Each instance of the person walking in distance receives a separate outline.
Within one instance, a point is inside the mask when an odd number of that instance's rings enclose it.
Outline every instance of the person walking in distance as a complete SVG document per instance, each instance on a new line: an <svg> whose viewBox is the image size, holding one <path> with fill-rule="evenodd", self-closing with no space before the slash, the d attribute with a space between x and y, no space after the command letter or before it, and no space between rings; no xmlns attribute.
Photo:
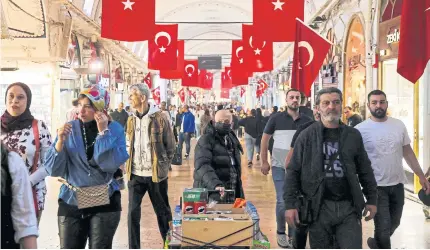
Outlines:
<svg viewBox="0 0 430 250"><path fill-rule="evenodd" d="M194 134L195 126L195 118L193 114L189 111L189 107L188 105L184 105L183 109L182 120L179 137L179 151L182 155L182 151L184 140L186 145L186 150L185 159L188 159L189 157L190 152L191 148L191 139L193 132Z"/></svg>
<svg viewBox="0 0 430 250"><path fill-rule="evenodd" d="M175 144L170 123L165 115L154 105L149 105L150 92L149 87L143 83L134 84L129 87L130 99L130 103L136 112L128 119L126 135L130 143L130 147L129 151L130 157L126 164L126 172L129 180L128 185L129 202L128 211L128 234L129 248L134 249L140 248L140 233L141 205L142 199L147 191L156 214L160 233L164 244L169 228L169 223L173 220L168 198L168 175L175 148Z"/></svg>
<svg viewBox="0 0 430 250"><path fill-rule="evenodd" d="M124 103L121 102L118 106L118 109L111 113L112 120L117 121L126 131L126 126L127 120L129 115L128 114L124 109Z"/></svg>
<svg viewBox="0 0 430 250"><path fill-rule="evenodd" d="M353 111L353 110L350 106L346 106L344 110L345 117L347 120L347 125L353 127L357 126L357 125L363 121L361 116Z"/></svg>
<svg viewBox="0 0 430 250"><path fill-rule="evenodd" d="M244 131L245 145L247 155L248 163L248 167L252 167L253 163L252 164L254 153L254 149L256 146L256 142L258 135L257 126L256 111L257 110L253 109L249 111L250 115L240 120L239 121L239 125L244 127ZM259 152L259 149L256 151Z"/></svg>
<svg viewBox="0 0 430 250"><path fill-rule="evenodd" d="M368 238L367 243L370 248L380 248L387 249L391 248L391 243L390 238L400 224L403 208L405 196L404 185L406 181L402 160L404 159L409 166L419 178L420 183L427 194L430 194L430 183L426 178L410 145L411 141L404 123L398 119L387 116L388 102L386 98L386 94L380 90L374 90L368 94L368 107L371 114L370 118L354 127L359 130L363 138L365 148L372 163L373 171L375 175L378 187L378 200L377 204L378 210L374 220L375 227L374 238Z"/></svg>
<svg viewBox="0 0 430 250"><path fill-rule="evenodd" d="M268 174L271 168L268 162L268 145L270 139L273 135L274 141L271 160L272 166L272 176L276 193L276 211L277 233L277 242L280 247L291 247L292 241L294 237L294 228L289 226L288 231L289 240L288 241L285 233L286 229L285 208L283 197L284 193L284 185L289 185L289 183L285 183L285 159L290 148L291 141L296 130L299 126L312 120L309 116L303 115L299 112L300 100L300 92L295 89L289 89L286 95L287 108L286 111L277 113L271 116L265 127L261 143L261 152L262 168L261 170L264 175Z"/></svg>
<svg viewBox="0 0 430 250"><path fill-rule="evenodd" d="M376 205L377 199L377 187L370 161L364 148L363 141L359 131L341 123L342 107L342 92L336 88L327 88L319 91L316 97L316 105L321 117L321 122L315 122L302 132L295 142L293 155L287 169L284 199L286 207L286 216L289 226L296 227L306 223L309 228L310 248L329 248L333 246L333 238L335 237L337 245L342 249L351 248L362 248L362 232L361 217L367 215L366 221L373 219L377 211ZM301 207L298 194L303 196ZM299 217L298 206L302 216Z"/></svg>

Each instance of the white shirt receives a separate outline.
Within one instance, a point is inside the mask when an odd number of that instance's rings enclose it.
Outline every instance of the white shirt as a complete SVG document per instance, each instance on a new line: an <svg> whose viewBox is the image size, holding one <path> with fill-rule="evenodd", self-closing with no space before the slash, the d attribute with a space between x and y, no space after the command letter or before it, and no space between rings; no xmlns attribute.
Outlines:
<svg viewBox="0 0 430 250"><path fill-rule="evenodd" d="M32 189L27 168L21 157L16 152L9 152L8 157L8 165L12 183L11 189L12 193L11 216L15 234L14 238L17 243L23 238L29 236L39 236L37 220L34 207L34 203Z"/></svg>
<svg viewBox="0 0 430 250"><path fill-rule="evenodd" d="M150 120L148 113L140 119L137 116L135 119L135 125L134 148L133 161L134 165L132 167L132 173L136 175L144 177L148 177L152 176L151 148L150 143L150 139L148 133L148 128Z"/></svg>
<svg viewBox="0 0 430 250"><path fill-rule="evenodd" d="M367 152L368 156L371 161L375 176L378 186L391 186L407 182L403 167L403 146L407 145L411 143L406 127L402 121L388 116L388 119L384 122L376 122L370 119L358 124L355 128L359 130L362 136L365 148Z"/></svg>
<svg viewBox="0 0 430 250"><path fill-rule="evenodd" d="M196 111L195 115L194 113L195 117L195 122L196 124L200 124L201 117L203 116L205 111L203 110L198 110L200 111Z"/></svg>

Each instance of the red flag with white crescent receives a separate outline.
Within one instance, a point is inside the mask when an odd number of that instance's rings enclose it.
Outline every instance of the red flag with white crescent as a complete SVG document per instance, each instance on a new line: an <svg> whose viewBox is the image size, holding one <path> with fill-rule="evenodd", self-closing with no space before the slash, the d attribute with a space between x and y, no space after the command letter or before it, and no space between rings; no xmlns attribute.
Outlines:
<svg viewBox="0 0 430 250"><path fill-rule="evenodd" d="M180 99L183 104L185 101L185 91L183 87L178 93Z"/></svg>
<svg viewBox="0 0 430 250"><path fill-rule="evenodd" d="M152 81L150 72L149 71L145 77L144 76L143 82L147 84L150 90L152 87Z"/></svg>
<svg viewBox="0 0 430 250"><path fill-rule="evenodd" d="M242 27L243 49L244 51L244 62L246 65L246 71L251 72L262 72L269 71L273 70L273 42L268 40L254 29L253 25L247 25L243 24Z"/></svg>
<svg viewBox="0 0 430 250"><path fill-rule="evenodd" d="M151 91L152 93L153 98L155 102L157 105L160 104L160 87L156 87L158 88L155 88Z"/></svg>
<svg viewBox="0 0 430 250"><path fill-rule="evenodd" d="M155 70L176 70L177 64L177 52L178 24L171 24L169 25L156 25L155 28L154 37L148 41L148 68Z"/></svg>
<svg viewBox="0 0 430 250"><path fill-rule="evenodd" d="M184 66L182 76L182 81L181 85L185 87L185 86L190 87L199 87L198 82L198 61L196 60L184 60Z"/></svg>
<svg viewBox="0 0 430 250"><path fill-rule="evenodd" d="M176 63L177 65L175 70L160 70L160 78L167 79L180 79L182 78L184 63L184 43L183 39L176 42L178 43L177 44Z"/></svg>

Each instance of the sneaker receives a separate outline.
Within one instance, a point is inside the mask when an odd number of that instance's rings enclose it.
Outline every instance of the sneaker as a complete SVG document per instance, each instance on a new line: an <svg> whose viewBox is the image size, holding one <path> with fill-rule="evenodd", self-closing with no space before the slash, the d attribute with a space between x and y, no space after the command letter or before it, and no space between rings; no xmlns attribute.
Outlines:
<svg viewBox="0 0 430 250"><path fill-rule="evenodd" d="M257 161L261 160L260 159L260 155L258 153L256 156Z"/></svg>
<svg viewBox="0 0 430 250"><path fill-rule="evenodd" d="M186 154L184 158L186 160L190 159L189 158L189 155Z"/></svg>
<svg viewBox="0 0 430 250"><path fill-rule="evenodd" d="M279 247L284 248L291 248L292 245L290 244L290 240L287 239L287 235L285 234L277 234L277 243Z"/></svg>
<svg viewBox="0 0 430 250"><path fill-rule="evenodd" d="M253 164L251 160L249 163L248 161L248 167L251 168Z"/></svg>
<svg viewBox="0 0 430 250"><path fill-rule="evenodd" d="M368 247L371 249L379 249L379 248L375 239L371 237L370 236L367 240Z"/></svg>

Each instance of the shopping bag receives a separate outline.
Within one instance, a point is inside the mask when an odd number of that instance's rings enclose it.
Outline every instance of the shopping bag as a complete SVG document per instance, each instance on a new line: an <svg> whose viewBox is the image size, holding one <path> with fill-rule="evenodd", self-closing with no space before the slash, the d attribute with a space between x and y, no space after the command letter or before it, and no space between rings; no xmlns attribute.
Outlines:
<svg viewBox="0 0 430 250"><path fill-rule="evenodd" d="M170 164L175 165L182 165L182 159L181 152L179 152L179 147L176 147L176 148L173 159L172 158L172 163Z"/></svg>

